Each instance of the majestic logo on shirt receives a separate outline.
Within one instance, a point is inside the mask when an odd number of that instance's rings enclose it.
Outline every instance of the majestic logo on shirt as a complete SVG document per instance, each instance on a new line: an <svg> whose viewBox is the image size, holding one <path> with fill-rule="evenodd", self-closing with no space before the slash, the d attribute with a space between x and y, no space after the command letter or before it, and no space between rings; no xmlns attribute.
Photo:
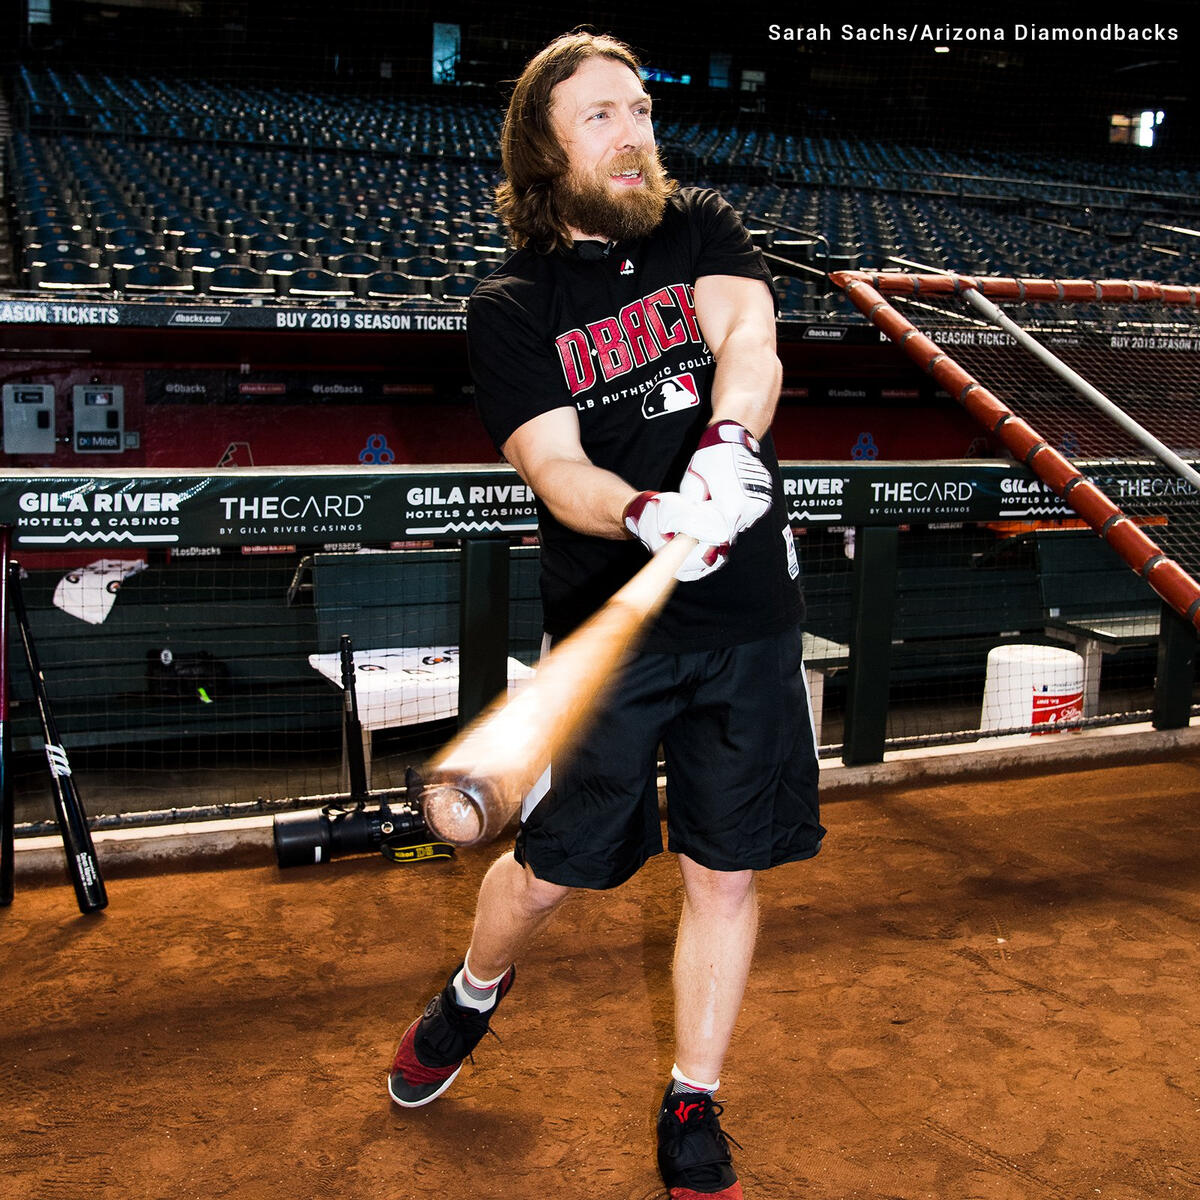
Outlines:
<svg viewBox="0 0 1200 1200"><path fill-rule="evenodd" d="M630 276L634 274L634 267L632 261L627 258L622 263L620 267L620 274L623 276Z"/></svg>
<svg viewBox="0 0 1200 1200"><path fill-rule="evenodd" d="M693 375L689 373L665 379L646 393L642 405L643 416L648 419L699 405L700 401L699 391Z"/></svg>
<svg viewBox="0 0 1200 1200"><path fill-rule="evenodd" d="M555 340L565 380L573 397L587 390L601 380L609 382L659 359L666 351L689 343L705 346L695 314L693 289L687 284L674 284L662 288L628 304L616 315L588 323L585 328L566 331Z"/></svg>

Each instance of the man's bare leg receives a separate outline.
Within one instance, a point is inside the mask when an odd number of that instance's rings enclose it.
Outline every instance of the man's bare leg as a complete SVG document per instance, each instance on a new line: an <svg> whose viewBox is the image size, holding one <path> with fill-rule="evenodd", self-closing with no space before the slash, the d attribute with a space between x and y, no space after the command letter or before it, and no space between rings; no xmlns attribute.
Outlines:
<svg viewBox="0 0 1200 1200"><path fill-rule="evenodd" d="M508 853L496 861L489 870L480 889L470 956L471 978L461 969L406 1031L394 1055L388 1077L388 1092L395 1102L406 1107L418 1107L434 1101L452 1084L464 1061L487 1032L489 1019L512 982L512 962L572 890L539 880Z"/></svg>
<svg viewBox="0 0 1200 1200"><path fill-rule="evenodd" d="M529 869L520 865L510 851L495 861L485 876L478 896L473 934L467 959L470 974L479 980L489 980L501 976L542 928L560 905L570 894L572 889L537 879Z"/></svg>
<svg viewBox="0 0 1200 1200"><path fill-rule="evenodd" d="M754 871L725 872L709 870L683 855L677 856L684 884L684 898L674 959L674 981L677 1067L691 1081L714 1083L718 1080L742 1002L756 940L758 913Z"/></svg>

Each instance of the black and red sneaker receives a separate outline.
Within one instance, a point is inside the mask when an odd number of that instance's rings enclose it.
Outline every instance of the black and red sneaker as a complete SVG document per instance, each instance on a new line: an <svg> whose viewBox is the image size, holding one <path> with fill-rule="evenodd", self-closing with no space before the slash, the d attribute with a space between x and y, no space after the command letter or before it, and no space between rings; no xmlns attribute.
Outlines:
<svg viewBox="0 0 1200 1200"><path fill-rule="evenodd" d="M673 1093L674 1083L668 1085L657 1119L658 1165L671 1200L743 1200L742 1190L733 1167L728 1136L722 1131L719 1120L724 1107L709 1094L688 1092Z"/></svg>
<svg viewBox="0 0 1200 1200"><path fill-rule="evenodd" d="M452 972L449 983L431 1000L420 1017L409 1026L397 1047L388 1075L388 1092L393 1101L404 1107L418 1107L429 1103L445 1092L461 1069L464 1061L489 1030L490 1018L515 979L515 966L510 966L497 987L495 1001L489 1011L483 1012L459 1005L454 998L453 981L462 964Z"/></svg>

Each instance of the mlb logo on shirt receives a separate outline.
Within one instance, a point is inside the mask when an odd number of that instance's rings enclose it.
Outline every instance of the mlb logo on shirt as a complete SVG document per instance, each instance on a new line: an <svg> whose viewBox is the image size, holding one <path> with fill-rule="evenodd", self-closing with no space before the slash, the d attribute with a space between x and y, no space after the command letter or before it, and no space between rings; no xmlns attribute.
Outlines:
<svg viewBox="0 0 1200 1200"><path fill-rule="evenodd" d="M669 413L697 406L700 402L697 385L691 373L666 379L648 391L643 400L642 410L644 418L651 419Z"/></svg>

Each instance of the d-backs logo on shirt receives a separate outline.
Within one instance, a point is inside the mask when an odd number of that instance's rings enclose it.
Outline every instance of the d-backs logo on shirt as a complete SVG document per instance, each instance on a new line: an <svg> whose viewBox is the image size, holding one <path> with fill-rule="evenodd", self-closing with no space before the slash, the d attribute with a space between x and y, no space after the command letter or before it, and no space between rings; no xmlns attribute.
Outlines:
<svg viewBox="0 0 1200 1200"><path fill-rule="evenodd" d="M668 378L649 390L644 397L642 405L642 415L648 419L699 405L700 399L698 387L692 374L688 373Z"/></svg>
<svg viewBox="0 0 1200 1200"><path fill-rule="evenodd" d="M704 342L695 314L693 289L687 284L671 284L625 305L618 314L587 323L585 327L570 330L555 338L564 378L573 397L587 390L600 381L607 383L655 361L674 348L690 343L704 347Z"/></svg>

